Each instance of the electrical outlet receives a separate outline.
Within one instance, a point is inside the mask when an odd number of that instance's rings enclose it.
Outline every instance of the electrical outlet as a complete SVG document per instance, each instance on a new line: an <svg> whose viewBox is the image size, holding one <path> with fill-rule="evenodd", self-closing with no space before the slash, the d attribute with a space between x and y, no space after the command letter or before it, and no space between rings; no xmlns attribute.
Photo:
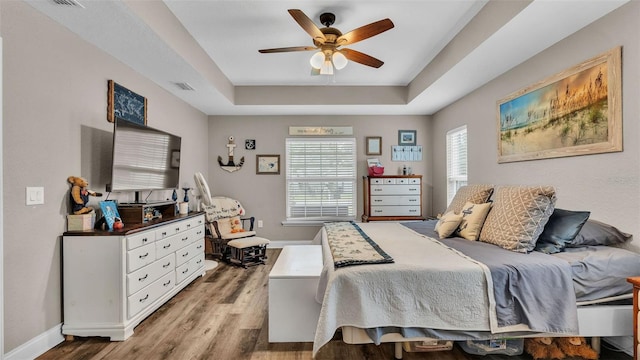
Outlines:
<svg viewBox="0 0 640 360"><path fill-rule="evenodd" d="M262 228L263 226L263 220L258 220L258 228Z"/></svg>

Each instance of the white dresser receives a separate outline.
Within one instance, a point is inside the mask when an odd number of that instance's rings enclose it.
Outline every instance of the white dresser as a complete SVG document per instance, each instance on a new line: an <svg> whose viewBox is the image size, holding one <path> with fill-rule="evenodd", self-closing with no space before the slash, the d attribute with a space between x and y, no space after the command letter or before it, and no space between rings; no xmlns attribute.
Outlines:
<svg viewBox="0 0 640 360"><path fill-rule="evenodd" d="M64 335L109 337L113 341L122 341L133 335L133 328L196 278L204 274L204 255L205 221L202 212L169 219L132 230L120 232L94 231L86 232L68 232L64 234L62 245L63 259L63 320L62 331Z"/></svg>
<svg viewBox="0 0 640 360"><path fill-rule="evenodd" d="M423 220L422 209L422 175L413 175L399 176L365 176L363 185L364 197L364 213L362 218L363 222L381 220Z"/></svg>

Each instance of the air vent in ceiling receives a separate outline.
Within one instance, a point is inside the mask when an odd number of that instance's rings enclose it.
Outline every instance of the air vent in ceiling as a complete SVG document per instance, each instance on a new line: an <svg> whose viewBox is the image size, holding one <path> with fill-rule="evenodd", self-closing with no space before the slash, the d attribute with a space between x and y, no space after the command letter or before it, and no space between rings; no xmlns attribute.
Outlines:
<svg viewBox="0 0 640 360"><path fill-rule="evenodd" d="M180 89L190 91L194 91L195 89L189 84L185 82L179 82L175 83Z"/></svg>
<svg viewBox="0 0 640 360"><path fill-rule="evenodd" d="M68 6L79 7L84 8L84 6L82 4L75 0L51 0L57 5L61 5Z"/></svg>

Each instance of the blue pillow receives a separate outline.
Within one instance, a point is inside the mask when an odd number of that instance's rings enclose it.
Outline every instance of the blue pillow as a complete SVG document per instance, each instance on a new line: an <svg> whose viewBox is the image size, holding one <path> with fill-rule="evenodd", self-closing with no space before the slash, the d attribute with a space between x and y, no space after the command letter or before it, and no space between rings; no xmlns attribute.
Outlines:
<svg viewBox="0 0 640 360"><path fill-rule="evenodd" d="M590 211L572 211L556 208L550 217L543 231L537 240L535 250L549 254L557 253L563 251L566 246L573 241L580 231L590 215Z"/></svg>

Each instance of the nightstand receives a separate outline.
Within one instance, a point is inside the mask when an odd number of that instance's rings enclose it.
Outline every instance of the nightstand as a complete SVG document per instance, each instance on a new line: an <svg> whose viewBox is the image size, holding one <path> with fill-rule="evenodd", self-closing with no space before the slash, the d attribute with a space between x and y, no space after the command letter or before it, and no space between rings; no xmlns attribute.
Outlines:
<svg viewBox="0 0 640 360"><path fill-rule="evenodd" d="M638 319L639 305L640 277L631 277L626 280L634 285L633 295L633 320L634 342L634 360L639 360L640 345L640 341L639 336L640 332Z"/></svg>

